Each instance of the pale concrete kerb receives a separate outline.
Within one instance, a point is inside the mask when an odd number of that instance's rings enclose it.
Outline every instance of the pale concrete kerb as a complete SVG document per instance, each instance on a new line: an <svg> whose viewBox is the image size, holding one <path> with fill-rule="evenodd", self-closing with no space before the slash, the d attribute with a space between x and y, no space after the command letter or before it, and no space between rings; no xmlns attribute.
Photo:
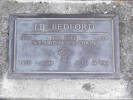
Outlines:
<svg viewBox="0 0 133 100"><path fill-rule="evenodd" d="M45 98L54 99L76 99L104 99L118 99L122 98L127 97L127 89L126 91L127 86L127 82L123 80L100 80L95 79L85 80L82 79L78 80L73 80L67 79L69 80L59 79L46 80L44 79L40 80L32 79L31 80L29 79L25 81L24 79L18 80L17 81L14 79L8 79L5 77L2 82L2 86L1 99L2 97L11 98L36 98L41 99L39 98L47 99Z"/></svg>
<svg viewBox="0 0 133 100"><path fill-rule="evenodd" d="M93 4L100 3L104 3L108 4L114 1L112 0L84 0L86 1L78 0L8 0L11 1L16 1L22 3L26 3L31 2L35 3L40 2L51 2L62 3L66 2L69 3L67 2L74 3L86 3Z"/></svg>

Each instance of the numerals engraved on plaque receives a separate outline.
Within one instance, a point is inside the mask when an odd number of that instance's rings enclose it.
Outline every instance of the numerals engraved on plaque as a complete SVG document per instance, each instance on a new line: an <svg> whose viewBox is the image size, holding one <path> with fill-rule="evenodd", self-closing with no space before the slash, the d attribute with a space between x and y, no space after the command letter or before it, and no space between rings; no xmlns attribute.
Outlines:
<svg viewBox="0 0 133 100"><path fill-rule="evenodd" d="M41 66L45 66L43 67L47 66L51 66L54 65L54 61L50 60L43 60L36 63L40 65Z"/></svg>
<svg viewBox="0 0 133 100"><path fill-rule="evenodd" d="M31 65L32 63L32 61L30 60L20 60L19 63L21 65Z"/></svg>
<svg viewBox="0 0 133 100"><path fill-rule="evenodd" d="M75 65L93 65L94 66L99 65L104 66L108 66L109 61L107 60L103 60L99 59L95 60L95 59L84 60L80 59L82 60L77 60L75 61Z"/></svg>

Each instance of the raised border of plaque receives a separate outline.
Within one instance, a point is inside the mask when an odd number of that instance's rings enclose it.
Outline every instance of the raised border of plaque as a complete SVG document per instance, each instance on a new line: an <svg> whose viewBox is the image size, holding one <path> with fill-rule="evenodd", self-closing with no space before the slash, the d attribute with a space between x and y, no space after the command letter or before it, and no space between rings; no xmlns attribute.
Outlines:
<svg viewBox="0 0 133 100"><path fill-rule="evenodd" d="M11 78L55 78L53 79L64 78L74 79L77 78L79 79L84 78L119 78L120 76L120 58L119 41L119 17L118 15L110 14L93 14L89 15L85 14L52 14L11 14L9 20L10 24L9 22L9 55L8 53L9 60L8 77ZM14 70L14 66L16 61L15 62L14 56L16 55L15 48L16 50L15 42L16 38L15 33L15 27L16 29L15 20L18 18L45 18L53 18L57 19L64 18L70 19L68 18L96 18L94 19L101 18L105 19L107 18L111 18L113 23L112 22L113 29L113 33L112 31L113 37L113 43L114 49L113 47L114 53L114 71L111 73L84 73L80 72L72 73L62 73L64 72L58 73L54 73L46 72L48 73L43 72L41 73L37 72L31 73L19 73Z"/></svg>

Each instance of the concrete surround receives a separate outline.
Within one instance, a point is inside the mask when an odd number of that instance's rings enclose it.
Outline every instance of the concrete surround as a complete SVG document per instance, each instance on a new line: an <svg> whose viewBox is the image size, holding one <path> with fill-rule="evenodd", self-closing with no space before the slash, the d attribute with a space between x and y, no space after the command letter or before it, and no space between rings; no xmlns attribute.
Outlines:
<svg viewBox="0 0 133 100"><path fill-rule="evenodd" d="M98 2L93 3L88 1L86 2L74 2L74 0L73 1L72 3L68 2L39 2L41 1L32 3L33 0L29 0L31 2L20 2L23 0L16 0L18 1L10 0L11 1L4 0L0 0L0 98L29 98L42 99L40 98L47 99L101 99L122 99L133 98L133 16L133 1L125 1L103 2L100 3ZM11 14L12 13L35 13L52 14L56 13L57 14L85 14L98 13L107 14L105 13L112 14L118 14L120 17L120 21L119 25L120 29L120 54L121 58L120 60L121 74L120 79L9 79L7 78L8 64L8 36L9 14Z"/></svg>

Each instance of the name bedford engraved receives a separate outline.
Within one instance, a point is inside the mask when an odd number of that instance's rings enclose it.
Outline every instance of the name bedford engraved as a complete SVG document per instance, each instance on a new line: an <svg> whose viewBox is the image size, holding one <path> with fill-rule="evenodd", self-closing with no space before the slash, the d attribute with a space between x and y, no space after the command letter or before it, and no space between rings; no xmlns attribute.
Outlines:
<svg viewBox="0 0 133 100"><path fill-rule="evenodd" d="M90 78L94 77L99 78L119 78L119 65L120 61L119 56L119 20L117 15L40 15L15 14L10 16L9 39L9 77L14 78L72 78Z"/></svg>
<svg viewBox="0 0 133 100"><path fill-rule="evenodd" d="M35 29L34 27L36 33L37 32L43 32L48 31L48 27L49 28L52 30L74 30L72 29L79 30L87 30L94 29L94 25L92 24L55 24L49 25L47 26L46 24L42 24L38 23L40 24L36 24L34 25Z"/></svg>

